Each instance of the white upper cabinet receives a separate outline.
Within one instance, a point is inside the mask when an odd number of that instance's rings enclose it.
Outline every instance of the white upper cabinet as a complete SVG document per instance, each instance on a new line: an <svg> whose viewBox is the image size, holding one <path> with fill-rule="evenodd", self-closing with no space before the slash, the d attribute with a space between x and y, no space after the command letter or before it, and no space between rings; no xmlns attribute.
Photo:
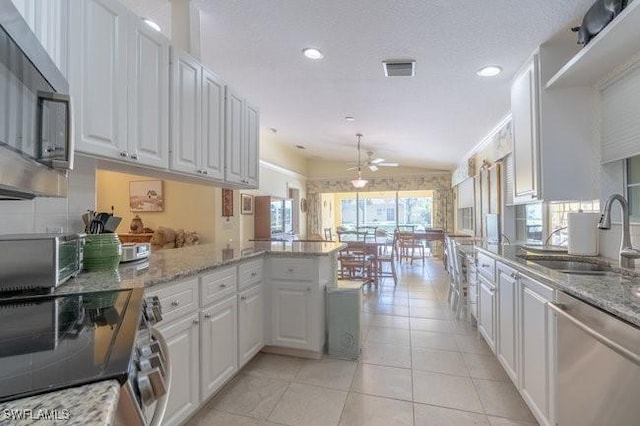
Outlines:
<svg viewBox="0 0 640 426"><path fill-rule="evenodd" d="M243 165L243 158L246 154L244 151L244 127L243 123L244 115L244 100L231 88L227 86L226 95L226 167L225 179L229 182L240 184L244 184Z"/></svg>
<svg viewBox="0 0 640 426"><path fill-rule="evenodd" d="M524 202L539 199L538 186L538 133L537 92L538 88L537 82L537 58L535 55L514 81L511 92L511 104L514 138L513 152L514 156L514 185L515 189L514 198L515 202Z"/></svg>
<svg viewBox="0 0 640 426"><path fill-rule="evenodd" d="M202 80L203 87L202 96L202 169L206 175L212 178L223 180L225 176L224 173L225 151L224 128L225 130L224 113L225 85L216 75L207 69L203 69Z"/></svg>
<svg viewBox="0 0 640 426"><path fill-rule="evenodd" d="M151 28L143 21L134 17L129 45L129 84L128 147L130 158L143 164L164 168L168 168L168 150L169 128L168 113L169 103L169 49L168 40L159 32Z"/></svg>
<svg viewBox="0 0 640 426"><path fill-rule="evenodd" d="M21 14L49 55L65 77L68 76L68 26L69 0L12 0L14 4Z"/></svg>
<svg viewBox="0 0 640 426"><path fill-rule="evenodd" d="M513 150L514 204L520 204L537 200L556 201L594 199L600 197L599 180L593 170L599 167L599 150L594 135L593 115L595 98L595 91L590 87L567 87L546 89L544 84L566 61L575 48L574 42L567 46L559 42L550 42L542 45L523 67L514 80L511 89L511 104L514 138Z"/></svg>
<svg viewBox="0 0 640 426"><path fill-rule="evenodd" d="M171 66L171 102L173 109L171 120L172 135L171 140L171 169L219 181L225 181L225 84L217 75L206 68L189 55L173 47Z"/></svg>
<svg viewBox="0 0 640 426"><path fill-rule="evenodd" d="M76 149L87 154L118 159L156 168L168 168L168 39L148 27L134 14L114 0L86 0L70 8L70 69L69 76L70 88L75 104Z"/></svg>
<svg viewBox="0 0 640 426"><path fill-rule="evenodd" d="M172 107L171 126L171 146L170 165L171 169L187 173L196 173L200 172L201 142L201 97L202 67L194 58L178 49L171 48L171 103Z"/></svg>
<svg viewBox="0 0 640 426"><path fill-rule="evenodd" d="M259 123L260 121L258 108L245 101L245 112L246 116L245 125L245 135L246 153L244 177L248 186L258 188L259 172Z"/></svg>
<svg viewBox="0 0 640 426"><path fill-rule="evenodd" d="M86 0L76 4L70 10L70 63L69 76L70 90L74 100L76 149L86 153L110 157L126 156L127 80L127 27L129 12L125 7L114 1L108 0Z"/></svg>

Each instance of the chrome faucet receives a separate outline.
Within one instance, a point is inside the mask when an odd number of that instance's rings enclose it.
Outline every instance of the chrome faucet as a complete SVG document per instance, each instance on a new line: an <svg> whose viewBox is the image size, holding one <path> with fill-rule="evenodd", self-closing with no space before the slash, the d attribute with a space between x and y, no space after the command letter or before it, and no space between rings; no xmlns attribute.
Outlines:
<svg viewBox="0 0 640 426"><path fill-rule="evenodd" d="M635 266L634 260L640 257L640 250L634 249L631 244L630 229L629 209L627 200L621 194L613 194L606 200L600 220L597 226L599 229L608 230L611 228L611 210L613 202L617 200L620 204L622 209L622 237L621 246L619 254L619 260L621 268L628 268L633 269Z"/></svg>
<svg viewBox="0 0 640 426"><path fill-rule="evenodd" d="M567 225L563 227L561 227L557 228L550 233L545 240L543 244L543 246L546 246L549 242L553 235L564 230L568 229ZM562 244L562 240L560 244L561 246Z"/></svg>

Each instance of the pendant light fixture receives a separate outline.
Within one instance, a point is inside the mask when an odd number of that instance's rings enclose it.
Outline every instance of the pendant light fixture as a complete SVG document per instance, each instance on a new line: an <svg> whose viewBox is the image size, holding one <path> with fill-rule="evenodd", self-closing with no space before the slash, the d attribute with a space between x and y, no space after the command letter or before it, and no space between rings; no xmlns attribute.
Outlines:
<svg viewBox="0 0 640 426"><path fill-rule="evenodd" d="M358 133L359 134L356 134L357 141L358 163L357 161L358 167L357 166L358 174L358 179L352 180L351 183L355 189L361 189L365 187L368 182L367 180L362 179L361 172L361 164L360 145L362 134Z"/></svg>

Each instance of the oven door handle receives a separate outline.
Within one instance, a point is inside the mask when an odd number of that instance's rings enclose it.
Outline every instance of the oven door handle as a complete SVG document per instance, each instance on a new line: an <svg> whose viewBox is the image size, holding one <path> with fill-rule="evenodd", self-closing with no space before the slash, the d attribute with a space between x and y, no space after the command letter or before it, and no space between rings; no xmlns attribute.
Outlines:
<svg viewBox="0 0 640 426"><path fill-rule="evenodd" d="M152 326L149 330L152 337L159 343L165 358L164 367L165 367L164 384L167 391L164 395L157 400L153 416L148 426L160 426L163 420L167 406L171 387L171 363L169 349L166 340L160 331L153 327Z"/></svg>
<svg viewBox="0 0 640 426"><path fill-rule="evenodd" d="M580 321L566 312L564 305L547 302L547 304L554 312L570 322L590 336L599 342L635 364L640 366L640 356L608 338Z"/></svg>

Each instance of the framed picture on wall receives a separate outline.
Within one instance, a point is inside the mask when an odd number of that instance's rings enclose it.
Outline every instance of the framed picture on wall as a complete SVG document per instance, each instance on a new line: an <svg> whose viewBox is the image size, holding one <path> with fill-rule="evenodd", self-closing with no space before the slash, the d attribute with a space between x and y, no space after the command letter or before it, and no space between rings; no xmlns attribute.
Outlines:
<svg viewBox="0 0 640 426"><path fill-rule="evenodd" d="M150 181L130 181L130 208L132 212L160 212L164 211L164 203L163 186L161 180L154 180Z"/></svg>
<svg viewBox="0 0 640 426"><path fill-rule="evenodd" d="M233 191L229 189L222 189L222 217L229 217L233 216Z"/></svg>
<svg viewBox="0 0 640 426"><path fill-rule="evenodd" d="M254 198L252 195L246 194L241 194L241 214L250 215L254 214Z"/></svg>

